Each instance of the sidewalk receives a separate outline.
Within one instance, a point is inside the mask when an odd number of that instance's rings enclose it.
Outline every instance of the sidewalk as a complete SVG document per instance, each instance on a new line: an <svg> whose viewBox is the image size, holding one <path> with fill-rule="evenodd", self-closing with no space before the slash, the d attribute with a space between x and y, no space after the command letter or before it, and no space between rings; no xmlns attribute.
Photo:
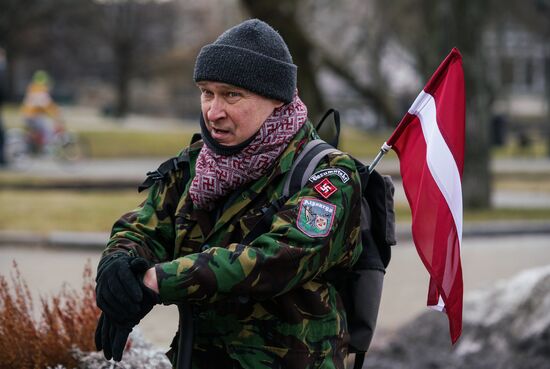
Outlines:
<svg viewBox="0 0 550 369"><path fill-rule="evenodd" d="M68 248L76 250L103 250L109 238L109 233L105 232L79 232L55 231L48 233L39 233L23 231L4 230L0 230L0 246L15 246L19 245L24 246L54 248ZM490 222L465 222L463 232L463 238L507 236L536 235L550 234L550 222L546 221L492 221ZM396 229L397 245L412 241L412 237L410 229L410 224L397 224Z"/></svg>
<svg viewBox="0 0 550 369"><path fill-rule="evenodd" d="M24 169L9 168L1 169L0 174L7 179L11 177L16 180L0 181L0 189L136 189L144 180L148 171L155 170L167 158L154 158L150 159L120 159L86 160L74 164L41 159L33 161ZM501 159L493 161L492 166L493 174L519 177L523 175L529 176L540 175L550 178L550 159L544 158L537 159ZM527 189L523 190L519 189L511 191L494 191L492 200L495 207L513 207L550 208L550 191L540 191L533 193ZM399 171L398 160L390 158L384 158L377 168L381 173L392 175L396 186L395 202L406 202L405 195L401 185Z"/></svg>
<svg viewBox="0 0 550 369"><path fill-rule="evenodd" d="M56 180L81 180L94 181L101 180L126 182L133 181L141 181L145 176L146 172L157 168L166 158L131 159L133 158L83 160L77 163L64 163L44 158L32 160L25 168L2 168L1 172L10 175L22 175L28 177ZM538 174L550 177L550 158L526 159L522 158L512 159L492 159L491 168L493 173L505 175L529 175ZM399 161L394 158L384 158L376 168L380 173L389 174L395 178L399 178ZM362 158L363 162L367 163L373 158Z"/></svg>

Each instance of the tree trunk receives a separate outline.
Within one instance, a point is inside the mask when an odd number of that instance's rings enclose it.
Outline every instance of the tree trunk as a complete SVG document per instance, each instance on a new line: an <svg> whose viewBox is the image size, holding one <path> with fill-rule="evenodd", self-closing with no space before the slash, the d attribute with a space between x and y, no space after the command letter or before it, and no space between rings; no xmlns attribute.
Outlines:
<svg viewBox="0 0 550 369"><path fill-rule="evenodd" d="M297 83L300 96L308 108L309 116L315 120L326 110L326 106L324 98L321 92L316 79L316 70L317 66L312 61L312 56L314 51L314 47L305 35L302 29L296 19L297 2L293 0L283 0L279 1L263 0L242 0L242 3L251 16L262 20L268 23L278 31L287 44L292 55L294 64L298 65L298 79Z"/></svg>
<svg viewBox="0 0 550 369"><path fill-rule="evenodd" d="M129 87L132 74L132 62L131 60L132 56L129 47L126 45L119 45L116 51L116 81L117 103L115 109L115 115L118 117L123 117L128 114L130 107L130 91Z"/></svg>
<svg viewBox="0 0 550 369"><path fill-rule="evenodd" d="M488 109L489 106L487 93L478 88L473 87L474 82L470 78L466 80L466 92L467 96L466 105L467 109L466 114L466 131L465 160L462 184L463 188L463 195L465 208L474 209L487 208L491 206L492 181L492 173L490 169L489 130L490 113ZM472 96L473 92L477 94Z"/></svg>
<svg viewBox="0 0 550 369"><path fill-rule="evenodd" d="M16 69L16 54L13 49L10 45L6 45L5 54L6 58L5 85L5 100L13 102L16 100L16 87L15 83Z"/></svg>
<svg viewBox="0 0 550 369"><path fill-rule="evenodd" d="M546 150L547 150L546 154L550 159L550 55L548 55L545 60L545 80L546 102L546 122L544 123L544 127L546 134ZM548 17L550 23L550 14ZM550 36L550 32L546 32Z"/></svg>
<svg viewBox="0 0 550 369"><path fill-rule="evenodd" d="M375 109L382 115L384 121L390 126L396 125L401 119L397 114L397 109L395 105L395 101L386 93L387 89L367 86L361 83L357 77L353 74L351 70L346 67L342 60L337 60L332 56L322 50L318 50L322 64L329 69L343 80L366 100L370 102Z"/></svg>
<svg viewBox="0 0 550 369"><path fill-rule="evenodd" d="M465 163L463 178L463 195L465 208L474 209L486 208L491 207L492 179L490 152L489 126L491 117L491 108L494 97L489 86L487 66L481 36L485 29L482 25L485 15L489 9L488 1L479 0L474 4L465 2L461 0L454 0L451 10L456 23L454 27L454 40L463 51L466 92L466 107L467 111L466 132Z"/></svg>
<svg viewBox="0 0 550 369"><path fill-rule="evenodd" d="M481 36L485 29L483 25L485 16L489 10L489 4L487 0L479 0L475 2L466 2L462 0L447 0L446 4L441 5L445 14L440 25L440 29L445 24L448 30L447 39L442 39L442 43L449 46L457 45L462 53L465 78L466 96L466 129L465 160L463 178L463 197L465 208L474 209L491 207L492 179L490 164L489 124L491 117L491 108L493 97L489 87L488 74L486 70L487 63L482 43Z"/></svg>

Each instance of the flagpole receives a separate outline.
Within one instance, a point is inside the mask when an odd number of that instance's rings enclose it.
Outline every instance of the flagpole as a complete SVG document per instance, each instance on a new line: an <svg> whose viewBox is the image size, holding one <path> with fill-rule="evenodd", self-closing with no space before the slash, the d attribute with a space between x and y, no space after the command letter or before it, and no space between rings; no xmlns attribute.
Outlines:
<svg viewBox="0 0 550 369"><path fill-rule="evenodd" d="M387 142L384 142L380 149L379 153L377 155L373 161L368 167L369 168L368 171L370 175L374 170L375 167L386 153L391 149L391 146L387 145Z"/></svg>
<svg viewBox="0 0 550 369"><path fill-rule="evenodd" d="M391 150L393 145L401 135L406 127L413 119L413 115L407 112L401 120L386 142L382 145L379 152L373 161L369 166L368 174L371 174L374 170L375 167L385 154L390 150Z"/></svg>
<svg viewBox="0 0 550 369"><path fill-rule="evenodd" d="M423 97L424 91L428 91L428 94L433 89L433 85L438 84L443 72L454 59L457 58L461 60L460 52L454 47L449 54L444 60L432 76L425 87L413 103L411 107L399 123L394 131L386 142L382 146L378 154L370 165L368 171L370 175L373 172L375 167L385 154L389 151L408 125L415 117L414 111L417 110L417 106L421 103Z"/></svg>

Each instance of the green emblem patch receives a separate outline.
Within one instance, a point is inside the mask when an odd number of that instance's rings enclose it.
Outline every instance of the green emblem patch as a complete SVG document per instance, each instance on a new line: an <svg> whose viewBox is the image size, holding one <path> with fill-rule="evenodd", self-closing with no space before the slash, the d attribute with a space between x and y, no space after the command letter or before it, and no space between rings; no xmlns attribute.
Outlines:
<svg viewBox="0 0 550 369"><path fill-rule="evenodd" d="M300 203L297 221L297 226L302 232L311 237L324 237L328 235L332 227L336 211L336 205L313 198L303 198Z"/></svg>

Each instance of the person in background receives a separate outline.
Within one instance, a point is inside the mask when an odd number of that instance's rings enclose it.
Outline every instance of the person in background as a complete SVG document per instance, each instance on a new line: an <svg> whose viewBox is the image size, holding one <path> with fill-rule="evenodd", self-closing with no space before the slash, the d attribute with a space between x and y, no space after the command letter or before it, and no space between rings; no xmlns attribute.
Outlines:
<svg viewBox="0 0 550 369"><path fill-rule="evenodd" d="M289 198L271 219L268 231L252 239L247 237L270 203L281 198L286 175L306 144L319 137L307 116L307 108L300 98L296 86L297 68L283 39L272 27L260 20L252 19L230 28L211 44L204 46L196 59L194 80L201 93L201 139L183 150L189 158L189 178L186 182L183 170L173 170L164 181L159 180L150 188L147 199L138 207L117 220L97 269L97 305L102 311L96 331L96 344L108 359L121 360L127 337L134 326L158 303L192 306L193 325L191 359L193 368L297 368L343 368L349 339L344 308L335 287L324 278L324 273L335 268L350 268L360 254L360 182L354 162L346 153L331 153L319 163L312 178L300 191ZM168 354L174 366L183 364L177 360L180 340L176 337Z"/></svg>
<svg viewBox="0 0 550 369"><path fill-rule="evenodd" d="M59 107L53 99L50 92L51 88L51 79L46 71L39 70L34 73L31 81L26 90L21 108L21 112L24 118L26 127L30 134L30 147L33 152L38 153L42 152L47 145L52 140L54 133L62 124Z"/></svg>

